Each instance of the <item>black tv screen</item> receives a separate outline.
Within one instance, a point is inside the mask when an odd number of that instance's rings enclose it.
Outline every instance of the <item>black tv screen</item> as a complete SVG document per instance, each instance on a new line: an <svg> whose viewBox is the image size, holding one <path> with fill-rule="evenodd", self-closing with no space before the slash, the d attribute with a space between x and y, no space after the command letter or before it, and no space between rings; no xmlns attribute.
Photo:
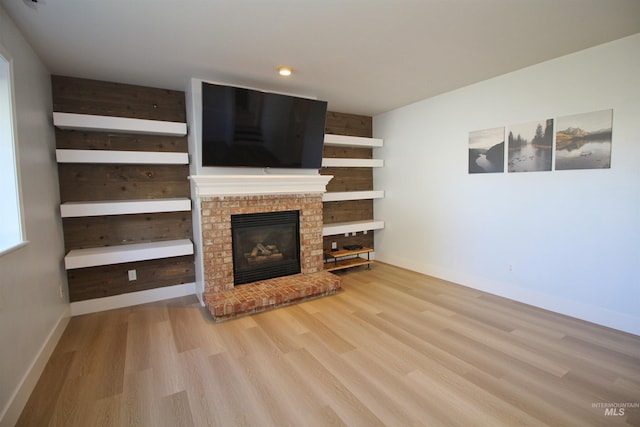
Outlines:
<svg viewBox="0 0 640 427"><path fill-rule="evenodd" d="M250 89L219 85L202 82L202 166L227 167L294 168L317 169L321 168L327 106L327 102L317 100L259 91Z"/></svg>

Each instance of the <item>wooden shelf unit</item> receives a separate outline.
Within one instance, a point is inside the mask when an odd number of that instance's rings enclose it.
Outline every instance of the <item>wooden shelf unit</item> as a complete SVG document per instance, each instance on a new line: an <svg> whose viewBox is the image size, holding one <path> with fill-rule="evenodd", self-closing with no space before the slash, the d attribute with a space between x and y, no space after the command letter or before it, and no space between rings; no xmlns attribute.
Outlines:
<svg viewBox="0 0 640 427"><path fill-rule="evenodd" d="M323 236L327 236L344 234L362 232L375 230L384 228L384 221L378 220L366 220L364 221L354 221L328 224L324 224L323 229Z"/></svg>
<svg viewBox="0 0 640 427"><path fill-rule="evenodd" d="M114 215L122 215L146 213L155 213L185 211L191 211L191 200L187 198L169 198L165 199L124 200L104 201L74 202L68 202L61 204L60 209L62 218Z"/></svg>
<svg viewBox="0 0 640 427"><path fill-rule="evenodd" d="M350 191L348 192L333 192L323 193L323 202L341 201L356 200L363 200L384 198L384 191Z"/></svg>
<svg viewBox="0 0 640 427"><path fill-rule="evenodd" d="M383 167L385 162L381 159L367 159L345 158L322 158L322 167Z"/></svg>
<svg viewBox="0 0 640 427"><path fill-rule="evenodd" d="M360 147L368 147L375 148L383 146L383 139L362 137L330 134L325 134L324 144L330 146L337 146Z"/></svg>
<svg viewBox="0 0 640 427"><path fill-rule="evenodd" d="M56 149L56 158L58 163L77 163L100 164L163 164L182 165L190 163L188 153L170 152L121 151L109 150L86 150L64 149Z"/></svg>
<svg viewBox="0 0 640 427"><path fill-rule="evenodd" d="M103 132L158 135L179 136L185 136L187 133L187 123L119 117L58 112L53 112L53 119L54 125L60 129L71 130Z"/></svg>
<svg viewBox="0 0 640 427"><path fill-rule="evenodd" d="M193 243L188 239L177 240L150 242L112 246L98 247L71 250L65 257L65 268L69 270L73 269L108 265L147 260L175 257L194 254Z"/></svg>
<svg viewBox="0 0 640 427"><path fill-rule="evenodd" d="M383 147L383 139L329 134L325 134L325 145L332 147L354 148L355 157L327 157L323 158L322 166L336 168L375 168L384 166L384 159L360 158L355 158L365 148L374 149ZM323 224L323 236L352 235L356 233L384 229L384 221L373 219ZM323 202L345 202L380 199L384 198L384 190L367 190L365 191L330 191L323 194Z"/></svg>
<svg viewBox="0 0 640 427"><path fill-rule="evenodd" d="M59 167L62 202L60 208L65 233L76 233L65 235L66 256L64 260L69 286L69 298L72 303L101 300L105 297L120 296L138 291L153 292L161 288L181 286L195 281L193 261L194 250L191 221L191 200L188 194L188 166L186 110L184 92L53 75L52 82L54 111L53 116L57 142L56 157ZM131 270L138 271L137 279L126 278ZM168 221L173 221L171 232L164 231ZM144 227L135 227L141 220L144 215Z"/></svg>
<svg viewBox="0 0 640 427"><path fill-rule="evenodd" d="M324 251L324 271L335 271L353 267L367 265L369 267L373 262L370 258L370 254L374 250L370 248L360 248L362 249L350 250L345 249L334 251ZM360 257L364 254L368 255L367 258Z"/></svg>
<svg viewBox="0 0 640 427"><path fill-rule="evenodd" d="M383 146L383 139L349 136L343 135L325 134L324 143L326 146L337 147L351 147L378 148ZM344 158L332 158L323 158L322 163L322 167L383 167L385 162L381 159Z"/></svg>

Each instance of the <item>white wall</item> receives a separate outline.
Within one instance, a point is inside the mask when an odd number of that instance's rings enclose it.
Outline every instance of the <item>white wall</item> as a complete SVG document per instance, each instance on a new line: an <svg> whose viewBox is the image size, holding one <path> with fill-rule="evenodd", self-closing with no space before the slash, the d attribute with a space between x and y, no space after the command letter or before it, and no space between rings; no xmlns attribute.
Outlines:
<svg viewBox="0 0 640 427"><path fill-rule="evenodd" d="M376 232L376 259L625 331L640 334L640 120L640 33L632 36L521 70L435 97L374 117L374 137L384 138L384 147L376 155L385 159L385 167L374 172L375 187L386 190L386 198L375 202L376 217L386 221L386 229ZM613 108L613 135L611 169L489 174L468 174L468 133L472 131Z"/></svg>
<svg viewBox="0 0 640 427"><path fill-rule="evenodd" d="M52 105L50 75L1 6L0 8L0 44L13 60L13 72L19 165L26 230L27 245L0 257L0 426L14 424L67 320L69 310L66 296L59 297L59 286L63 285L66 294L66 277L62 264L64 249L61 224L58 213L59 197L57 170L54 158L55 141L51 118Z"/></svg>

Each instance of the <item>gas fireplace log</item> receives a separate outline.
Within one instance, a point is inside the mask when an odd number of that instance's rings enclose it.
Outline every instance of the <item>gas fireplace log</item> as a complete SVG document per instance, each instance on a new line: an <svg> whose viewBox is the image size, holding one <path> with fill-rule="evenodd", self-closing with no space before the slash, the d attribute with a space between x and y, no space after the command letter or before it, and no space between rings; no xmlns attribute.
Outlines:
<svg viewBox="0 0 640 427"><path fill-rule="evenodd" d="M250 264L265 262L282 260L283 258L283 254L281 253L272 254L267 256L260 255L253 257L250 253L246 253L245 256L246 261Z"/></svg>
<svg viewBox="0 0 640 427"><path fill-rule="evenodd" d="M265 245L259 242L252 250L250 253L245 253L244 256L248 263L253 263L271 261L281 260L283 258L283 254L279 251L276 245Z"/></svg>
<svg viewBox="0 0 640 427"><path fill-rule="evenodd" d="M271 255L272 253L273 252L268 249L263 244L259 243L256 246L260 253L260 255L267 256Z"/></svg>

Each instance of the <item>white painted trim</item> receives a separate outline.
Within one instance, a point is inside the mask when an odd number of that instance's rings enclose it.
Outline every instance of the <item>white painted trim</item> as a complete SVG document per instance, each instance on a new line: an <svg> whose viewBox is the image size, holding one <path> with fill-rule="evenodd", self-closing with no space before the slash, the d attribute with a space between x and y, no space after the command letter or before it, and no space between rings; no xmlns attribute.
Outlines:
<svg viewBox="0 0 640 427"><path fill-rule="evenodd" d="M329 134L325 134L324 144L328 146L339 146L362 147L368 147L377 148L383 146L383 139L376 138L358 137L341 135Z"/></svg>
<svg viewBox="0 0 640 427"><path fill-rule="evenodd" d="M188 255L194 254L193 243L188 239L178 239L180 240L161 241L121 245L80 249L72 250L65 256L65 266L67 270L71 269L98 266L164 258Z"/></svg>
<svg viewBox="0 0 640 427"><path fill-rule="evenodd" d="M27 246L29 243L28 239L13 246L4 249L0 251L0 257L2 257L2 256L18 250L22 248Z"/></svg>
<svg viewBox="0 0 640 427"><path fill-rule="evenodd" d="M8 159L11 164L12 173L15 185L15 191L17 212L18 218L14 225L18 225L19 229L19 241L10 247L5 247L0 253L0 255L7 253L19 248L28 243L24 203L24 194L23 192L20 156L20 147L18 131L17 106L17 99L15 95L14 62L13 56L0 44L0 54L3 60L7 62L8 68L8 73L7 78L8 82L9 110L9 130L11 142L10 147L12 152ZM7 179L7 175L3 175L3 179Z"/></svg>
<svg viewBox="0 0 640 427"><path fill-rule="evenodd" d="M117 215L166 212L191 211L191 200L187 198L168 198L166 199L151 199L129 200L100 201L86 202L71 202L63 203L60 208L62 218L71 217L101 216L103 215Z"/></svg>
<svg viewBox="0 0 640 427"><path fill-rule="evenodd" d="M346 158L322 158L322 167L384 167L384 159L368 159Z"/></svg>
<svg viewBox="0 0 640 427"><path fill-rule="evenodd" d="M195 295L195 283L190 283L170 286L106 297L76 302L71 302L71 315L74 316L131 306L143 304L191 295Z"/></svg>
<svg viewBox="0 0 640 427"><path fill-rule="evenodd" d="M202 296L205 290L205 282L204 261L202 255L203 244L202 229L201 203L200 199L197 198L193 200L194 206L191 212L192 216L193 236L193 242L196 249L195 262L195 282L196 294L201 302L204 303ZM192 190L192 194L196 193L195 188L194 190L195 185L192 180L191 184Z"/></svg>
<svg viewBox="0 0 640 427"><path fill-rule="evenodd" d="M384 191L352 191L348 192L328 192L323 194L323 202L343 201L354 200L360 200L375 199L384 198Z"/></svg>
<svg viewBox="0 0 640 427"><path fill-rule="evenodd" d="M107 116L54 112L53 117L54 125L60 129L67 129L84 131L115 132L137 134L168 135L171 136L185 136L187 133L187 127L186 123L141 119Z"/></svg>
<svg viewBox="0 0 640 427"><path fill-rule="evenodd" d="M333 176L314 174L316 175L203 175L189 176L195 185L196 197L217 196L239 196L285 194L299 194L322 193L326 192L326 186Z"/></svg>
<svg viewBox="0 0 640 427"><path fill-rule="evenodd" d="M66 307L53 328L43 343L7 404L0 414L0 427L6 427L15 426L48 361L63 333L69 321L70 315L70 308Z"/></svg>
<svg viewBox="0 0 640 427"><path fill-rule="evenodd" d="M103 164L189 164L189 159L188 153L170 152L123 151L109 150L86 150L64 149L56 149L56 159L58 163L80 163Z"/></svg>
<svg viewBox="0 0 640 427"><path fill-rule="evenodd" d="M365 221L356 221L327 224L323 225L323 236L335 235L349 233L368 231L384 228L384 221L380 220L367 220Z"/></svg>

